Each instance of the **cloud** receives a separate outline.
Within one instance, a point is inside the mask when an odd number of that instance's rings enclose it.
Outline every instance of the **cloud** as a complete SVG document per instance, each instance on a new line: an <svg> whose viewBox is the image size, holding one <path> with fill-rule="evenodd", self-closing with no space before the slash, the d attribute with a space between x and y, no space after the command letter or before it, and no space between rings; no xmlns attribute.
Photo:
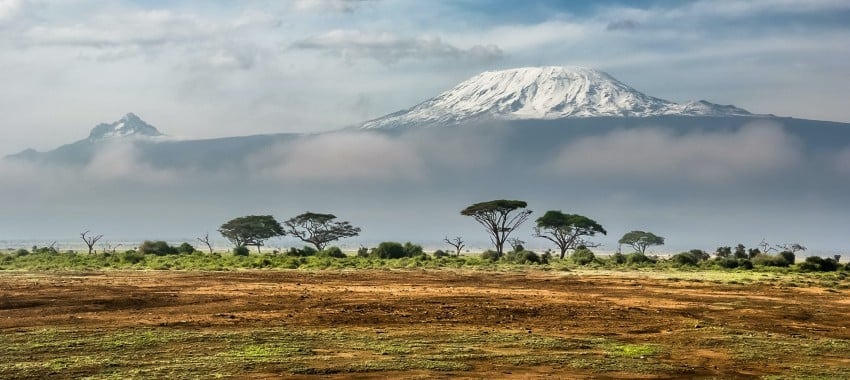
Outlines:
<svg viewBox="0 0 850 380"><path fill-rule="evenodd" d="M833 160L833 165L837 172L843 175L850 177L850 146L847 146L834 155Z"/></svg>
<svg viewBox="0 0 850 380"><path fill-rule="evenodd" d="M22 0L0 0L0 21L5 21L11 19L19 12L22 7Z"/></svg>
<svg viewBox="0 0 850 380"><path fill-rule="evenodd" d="M368 133L336 133L307 137L293 143L282 144L246 159L246 166L251 167L258 167L261 176L289 182L307 181L311 182L386 181L414 181L422 179L425 173L423 163L416 151L402 141L385 136Z"/></svg>
<svg viewBox="0 0 850 380"><path fill-rule="evenodd" d="M350 13L355 11L364 4L375 1L376 0L296 0L292 3L292 7L296 10L303 11L332 11Z"/></svg>
<svg viewBox="0 0 850 380"><path fill-rule="evenodd" d="M95 155L84 169L84 173L87 179L103 182L110 182L115 181L154 184L161 184L170 182L178 178L177 172L169 170L158 170L142 162L140 154L134 144L116 142L107 144L102 149L98 149Z"/></svg>
<svg viewBox="0 0 850 380"><path fill-rule="evenodd" d="M417 38L403 37L387 32L379 33L365 32L357 30L334 30L326 33L300 40L293 44L293 48L301 50L314 50L326 52L341 56L346 59L370 58L386 64L406 59L429 59L464 60L480 62L496 61L503 57L503 51L496 45L475 45L466 49L460 48L443 41L438 37L421 37Z"/></svg>
<svg viewBox="0 0 850 380"><path fill-rule="evenodd" d="M802 154L795 140L776 125L764 124L751 124L736 132L693 133L678 135L668 130L654 129L622 130L599 136L588 137L564 146L555 160L545 168L563 175L577 175L602 178L614 178L646 180L688 180L703 183L725 182L772 174L796 167L802 162Z"/></svg>
<svg viewBox="0 0 850 380"><path fill-rule="evenodd" d="M611 22L607 25L606 30L610 31L621 30L631 30L636 28L639 26L639 22L629 19L622 19L615 21Z"/></svg>

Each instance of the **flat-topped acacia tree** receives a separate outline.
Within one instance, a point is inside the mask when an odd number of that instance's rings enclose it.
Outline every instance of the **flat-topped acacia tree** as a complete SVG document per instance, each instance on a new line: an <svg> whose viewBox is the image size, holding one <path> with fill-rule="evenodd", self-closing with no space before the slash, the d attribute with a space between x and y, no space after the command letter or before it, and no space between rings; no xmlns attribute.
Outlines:
<svg viewBox="0 0 850 380"><path fill-rule="evenodd" d="M576 214L566 214L560 211L550 210L541 217L536 220L536 226L534 229L535 236L549 240L554 243L560 250L560 259L564 258L567 250L574 249L579 245L584 243L583 236L594 236L597 232L606 235L607 231L597 222L585 216Z"/></svg>
<svg viewBox="0 0 850 380"><path fill-rule="evenodd" d="M620 244L625 244L630 246L637 252L644 254L649 246L653 246L664 245L665 239L664 237L658 236L650 232L635 230L627 233L617 242Z"/></svg>
<svg viewBox="0 0 850 380"><path fill-rule="evenodd" d="M527 220L532 211L527 209L527 202L518 200L494 200L490 201L476 203L462 210L461 215L473 217L478 223L485 227L487 231L499 257L503 256L503 247L512 232Z"/></svg>
<svg viewBox="0 0 850 380"><path fill-rule="evenodd" d="M299 239L304 242L312 244L320 251L324 249L328 243L344 238L358 236L362 229L352 226L348 221L335 221L336 216L332 214L326 214L306 212L283 222L286 227L286 233Z"/></svg>
<svg viewBox="0 0 850 380"><path fill-rule="evenodd" d="M277 220L272 215L250 215L233 219L220 226L218 231L226 238L233 243L236 248L247 246L256 246L259 252L261 247L267 239L284 235L285 233Z"/></svg>

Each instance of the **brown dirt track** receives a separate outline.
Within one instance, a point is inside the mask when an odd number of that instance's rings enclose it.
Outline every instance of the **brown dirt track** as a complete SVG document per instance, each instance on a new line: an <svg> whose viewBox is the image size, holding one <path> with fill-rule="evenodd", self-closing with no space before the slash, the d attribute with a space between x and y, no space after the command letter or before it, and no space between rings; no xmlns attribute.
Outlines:
<svg viewBox="0 0 850 380"><path fill-rule="evenodd" d="M462 370L388 370L324 373L323 378L561 378L750 378L793 373L822 370L837 378L850 371L850 343L850 290L800 286L790 287L780 281L757 281L746 284L655 276L634 272L555 273L539 271L507 272L445 270L295 271L185 272L140 271L76 273L0 273L0 332L8 339L48 328L82 333L143 328L212 332L240 332L273 328L318 331L330 329L362 333L426 337L430 334L527 334L568 339L603 339L625 345L651 344L662 349L650 356L628 359L652 361L653 367L631 369L613 364L596 367L545 361L508 364L483 356L467 360L470 367ZM243 367L235 377L294 378L310 376L270 366ZM6 377L41 378L43 373L5 372ZM11 353L0 352L0 360L21 360ZM333 355L339 361L352 360L353 353ZM824 343L839 344L841 349L823 350ZM823 363L807 363L820 358ZM599 350L591 344L586 350Z"/></svg>

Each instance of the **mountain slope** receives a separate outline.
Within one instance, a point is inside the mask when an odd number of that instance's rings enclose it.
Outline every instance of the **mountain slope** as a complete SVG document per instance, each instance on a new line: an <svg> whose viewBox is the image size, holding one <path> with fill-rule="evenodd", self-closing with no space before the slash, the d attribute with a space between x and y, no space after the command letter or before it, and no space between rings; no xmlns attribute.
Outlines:
<svg viewBox="0 0 850 380"><path fill-rule="evenodd" d="M495 119L500 120L555 119L585 117L645 117L669 115L678 116L746 116L751 115L748 111L732 106L723 106L704 101L679 104L646 95L620 82L602 71L578 67L531 67L481 73L447 91L412 108L366 122L360 127L365 129L390 128L401 126L433 126L452 125L479 120Z"/></svg>

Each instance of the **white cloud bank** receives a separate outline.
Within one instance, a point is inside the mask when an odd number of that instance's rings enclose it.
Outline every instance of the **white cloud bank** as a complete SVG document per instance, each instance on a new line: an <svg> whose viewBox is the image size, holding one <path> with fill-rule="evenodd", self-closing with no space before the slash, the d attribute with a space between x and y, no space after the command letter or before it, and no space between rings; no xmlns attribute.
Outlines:
<svg viewBox="0 0 850 380"><path fill-rule="evenodd" d="M779 126L768 124L753 124L734 132L691 133L679 135L666 130L654 129L626 130L616 131L605 135L589 137L565 145L555 159L546 168L562 175L579 175L601 178L690 180L700 182L724 182L749 177L756 177L794 168L801 164L803 159L802 153L794 138L787 134Z"/></svg>

